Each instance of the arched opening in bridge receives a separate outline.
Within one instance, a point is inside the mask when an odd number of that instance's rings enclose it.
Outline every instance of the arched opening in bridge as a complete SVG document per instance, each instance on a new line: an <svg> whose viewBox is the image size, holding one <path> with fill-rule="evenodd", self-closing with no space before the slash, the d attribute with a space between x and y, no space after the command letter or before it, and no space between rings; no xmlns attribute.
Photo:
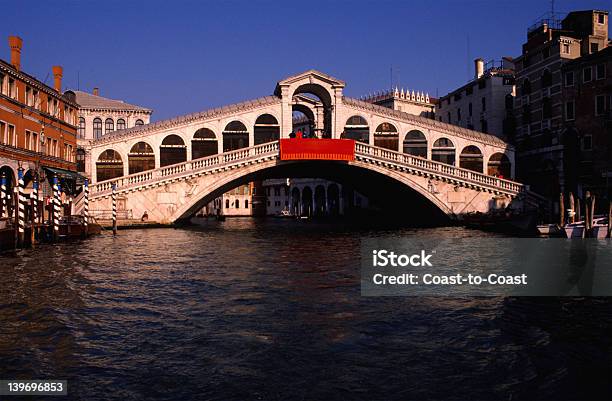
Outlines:
<svg viewBox="0 0 612 401"><path fill-rule="evenodd" d="M187 158L187 153L186 146L183 140L179 135L172 134L165 137L160 146L160 166L162 167L179 163L185 162Z"/></svg>
<svg viewBox="0 0 612 401"><path fill-rule="evenodd" d="M258 117L255 122L254 129L254 145L257 145L274 141L279 140L280 136L280 127L276 118L269 114L263 114Z"/></svg>
<svg viewBox="0 0 612 401"><path fill-rule="evenodd" d="M314 216L324 216L326 213L326 200L325 187L322 185L318 185L315 187L314 198Z"/></svg>
<svg viewBox="0 0 612 401"><path fill-rule="evenodd" d="M476 172L483 173L483 157L482 153L478 147L473 145L465 146L460 155L460 160L459 167L471 170Z"/></svg>
<svg viewBox="0 0 612 401"><path fill-rule="evenodd" d="M218 150L218 142L216 136L213 131L207 128L201 128L196 131L193 137L192 142L192 159L197 159L217 154Z"/></svg>
<svg viewBox="0 0 612 401"><path fill-rule="evenodd" d="M427 141L425 136L422 131L416 130L410 130L406 135L403 142L403 152L411 155L420 157L427 158Z"/></svg>
<svg viewBox="0 0 612 401"><path fill-rule="evenodd" d="M248 131L246 127L242 122L238 121L233 121L227 124L222 134L223 144L223 152L225 152L239 149L249 147L249 135Z"/></svg>
<svg viewBox="0 0 612 401"><path fill-rule="evenodd" d="M393 124L385 122L379 125L376 129L374 133L374 146L380 147L395 151L398 151L399 147L398 133L397 129Z"/></svg>
<svg viewBox="0 0 612 401"><path fill-rule="evenodd" d="M327 193L328 208L330 216L338 216L340 213L340 193L338 185L335 183L333 183L328 186Z"/></svg>
<svg viewBox="0 0 612 401"><path fill-rule="evenodd" d="M293 110L304 111L296 109L296 106L302 106L311 110L307 115L312 114L312 124L313 130L309 134L314 137L321 138L331 138L332 130L332 101L330 93L322 85L311 83L298 86L291 96L293 104Z"/></svg>
<svg viewBox="0 0 612 401"><path fill-rule="evenodd" d="M296 216L300 215L301 210L300 205L300 190L296 187L292 189L291 198L291 213Z"/></svg>
<svg viewBox="0 0 612 401"><path fill-rule="evenodd" d="M117 178L123 176L123 162L121 157L119 153L112 149L108 149L100 154L96 163L96 179L98 182L112 179Z"/></svg>
<svg viewBox="0 0 612 401"><path fill-rule="evenodd" d="M292 131L294 135L299 131L301 131L304 138L315 137L315 120L314 114L311 109L301 104L297 104L292 106Z"/></svg>
<svg viewBox="0 0 612 401"><path fill-rule="evenodd" d="M456 152L455 147L452 141L447 138L438 138L434 143L432 147L432 160L450 165L455 165Z"/></svg>
<svg viewBox="0 0 612 401"><path fill-rule="evenodd" d="M492 176L496 176L502 178L511 179L511 163L507 155L499 152L492 155L489 160L487 168L487 174Z"/></svg>
<svg viewBox="0 0 612 401"><path fill-rule="evenodd" d="M360 142L364 143L369 144L370 129L368 123L365 118L357 115L351 117L347 120L343 131L340 138L351 139Z"/></svg>
<svg viewBox="0 0 612 401"><path fill-rule="evenodd" d="M152 147L147 143L142 141L133 145L128 156L128 160L129 174L133 174L145 171L155 169L155 155Z"/></svg>
<svg viewBox="0 0 612 401"><path fill-rule="evenodd" d="M312 216L313 210L313 194L311 189L309 186L305 186L302 190L301 214L301 215L308 216Z"/></svg>

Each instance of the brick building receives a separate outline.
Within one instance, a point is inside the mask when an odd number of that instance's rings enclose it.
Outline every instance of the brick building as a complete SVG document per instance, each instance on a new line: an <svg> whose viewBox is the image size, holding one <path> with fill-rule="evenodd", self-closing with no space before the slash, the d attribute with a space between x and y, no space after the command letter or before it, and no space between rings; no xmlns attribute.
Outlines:
<svg viewBox="0 0 612 401"><path fill-rule="evenodd" d="M67 193L75 192L78 176L76 172L76 122L78 106L72 97L62 95L61 89L63 72L60 66L53 66L54 87L50 87L34 77L24 72L21 67L22 39L12 35L9 39L10 51L10 63L0 59L0 169L6 178L9 190L16 184L19 169L23 169L27 189L31 187L33 177L38 176L42 183L43 193L49 194L49 181L54 175L59 177Z"/></svg>
<svg viewBox="0 0 612 401"><path fill-rule="evenodd" d="M528 29L527 42L523 44L521 55L515 59L516 89L514 108L516 123L515 141L517 148L517 179L530 185L531 189L549 198L558 206L559 193L576 190L576 172L578 168L576 154L579 144L572 116L577 112L572 101L566 101L563 97L576 95L565 90L562 73L564 65L576 59L600 52L608 46L608 12L596 10L570 12L562 21L552 16L540 20Z"/></svg>
<svg viewBox="0 0 612 401"><path fill-rule="evenodd" d="M605 197L612 200L612 46L579 58L565 64L562 68L563 75L564 127L567 136L571 136L575 144L571 149L566 149L566 160L570 161L568 170L566 174L567 190L572 191L582 196L586 190L596 194L598 198Z"/></svg>

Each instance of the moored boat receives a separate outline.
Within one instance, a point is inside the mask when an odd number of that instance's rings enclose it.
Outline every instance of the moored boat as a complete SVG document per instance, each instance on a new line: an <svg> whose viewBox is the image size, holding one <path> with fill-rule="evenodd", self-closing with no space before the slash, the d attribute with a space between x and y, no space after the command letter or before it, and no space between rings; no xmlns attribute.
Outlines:
<svg viewBox="0 0 612 401"><path fill-rule="evenodd" d="M589 237L602 239L607 237L608 229L608 217L597 217L593 220L592 235ZM582 238L586 236L584 232L585 228L585 222L583 221L567 224L563 227L567 238Z"/></svg>

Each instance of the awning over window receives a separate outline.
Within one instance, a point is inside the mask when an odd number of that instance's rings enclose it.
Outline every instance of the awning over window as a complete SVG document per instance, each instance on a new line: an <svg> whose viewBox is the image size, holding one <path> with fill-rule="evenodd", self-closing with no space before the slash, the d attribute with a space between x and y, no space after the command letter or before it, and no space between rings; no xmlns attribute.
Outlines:
<svg viewBox="0 0 612 401"><path fill-rule="evenodd" d="M43 167L49 178L53 176L57 176L60 179L75 181L76 184L83 184L85 177L77 172L64 169L48 167Z"/></svg>

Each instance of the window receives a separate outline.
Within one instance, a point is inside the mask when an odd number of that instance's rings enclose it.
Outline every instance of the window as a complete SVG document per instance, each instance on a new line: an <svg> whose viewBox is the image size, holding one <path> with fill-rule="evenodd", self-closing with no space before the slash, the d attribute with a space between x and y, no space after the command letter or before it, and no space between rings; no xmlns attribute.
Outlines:
<svg viewBox="0 0 612 401"><path fill-rule="evenodd" d="M566 102L565 106L566 118L567 121L570 121L575 119L575 106L574 101L570 101L572 102Z"/></svg>
<svg viewBox="0 0 612 401"><path fill-rule="evenodd" d="M457 110L457 120L460 121L461 121L461 110L459 107Z"/></svg>
<svg viewBox="0 0 612 401"><path fill-rule="evenodd" d="M139 119L137 119L135 123L136 126L140 126L145 124L144 123L143 120Z"/></svg>
<svg viewBox="0 0 612 401"><path fill-rule="evenodd" d="M468 111L470 118L473 114L473 107L471 101L468 105Z"/></svg>
<svg viewBox="0 0 612 401"><path fill-rule="evenodd" d="M599 115L603 115L605 112L605 96L603 95L600 95L596 96L596 107L595 114L599 116Z"/></svg>
<svg viewBox="0 0 612 401"><path fill-rule="evenodd" d="M483 79L479 81L478 84L479 89L483 89L486 88L486 81L487 80Z"/></svg>
<svg viewBox="0 0 612 401"><path fill-rule="evenodd" d="M6 144L13 146L17 146L17 137L14 125L9 124L8 126L7 133L7 139Z"/></svg>
<svg viewBox="0 0 612 401"><path fill-rule="evenodd" d="M572 71L570 71L565 73L565 85L566 87L570 87L574 85L574 72Z"/></svg>
<svg viewBox="0 0 612 401"><path fill-rule="evenodd" d="M0 143L3 144L7 144L6 131L6 123L2 121L0 121Z"/></svg>
<svg viewBox="0 0 612 401"><path fill-rule="evenodd" d="M596 79L599 80L604 79L606 74L605 64L601 63L603 64L598 64L596 67Z"/></svg>
<svg viewBox="0 0 612 401"><path fill-rule="evenodd" d="M40 102L39 93L37 90L33 90L33 107L40 109Z"/></svg>
<svg viewBox="0 0 612 401"><path fill-rule="evenodd" d="M230 203L229 199L226 199L225 206L226 209L229 209L230 207Z"/></svg>
<svg viewBox="0 0 612 401"><path fill-rule="evenodd" d="M582 139L582 150L587 151L593 150L592 149L592 136L590 135L585 135Z"/></svg>
<svg viewBox="0 0 612 401"><path fill-rule="evenodd" d="M450 124L451 122L451 113L449 112L447 112L448 123Z"/></svg>
<svg viewBox="0 0 612 401"><path fill-rule="evenodd" d="M82 117L79 118L78 133L78 137L81 138L85 138L86 130L86 126L85 119Z"/></svg>
<svg viewBox="0 0 612 401"><path fill-rule="evenodd" d="M466 95L471 95L473 92L473 85L472 87L471 85L467 87L466 90Z"/></svg>
<svg viewBox="0 0 612 401"><path fill-rule="evenodd" d="M105 134L107 134L114 131L114 123L113 119L109 118L108 117L105 121Z"/></svg>
<svg viewBox="0 0 612 401"><path fill-rule="evenodd" d="M598 16L598 23L600 24L604 24L605 22L605 14L599 13Z"/></svg>
<svg viewBox="0 0 612 401"><path fill-rule="evenodd" d="M5 75L1 73L0 74L0 93L3 94L4 94L5 90L4 89L4 83Z"/></svg>
<svg viewBox="0 0 612 401"><path fill-rule="evenodd" d="M236 209L240 208L240 203L238 199L236 199L235 202L235 207Z"/></svg>
<svg viewBox="0 0 612 401"><path fill-rule="evenodd" d="M280 187L274 187L274 195L276 196L280 196Z"/></svg>
<svg viewBox="0 0 612 401"><path fill-rule="evenodd" d="M514 97L511 95L513 94L507 94L505 97L505 109L508 110L512 110L514 107Z"/></svg>
<svg viewBox="0 0 612 401"><path fill-rule="evenodd" d="M38 134L33 132L31 134L31 149L36 152L40 151L39 150L38 139Z"/></svg>
<svg viewBox="0 0 612 401"><path fill-rule="evenodd" d="M488 126L487 121L483 119L482 121L481 119L481 131L484 133L488 133Z"/></svg>
<svg viewBox="0 0 612 401"><path fill-rule="evenodd" d="M25 93L25 101L27 106L33 106L32 91L32 89L28 86L26 86Z"/></svg>
<svg viewBox="0 0 612 401"><path fill-rule="evenodd" d="M117 130L122 130L126 128L126 123L124 119L118 119L117 122Z"/></svg>
<svg viewBox="0 0 612 401"><path fill-rule="evenodd" d="M543 118L547 119L552 117L552 103L550 98L545 96L542 100L542 105L543 109L542 114L543 112Z"/></svg>
<svg viewBox="0 0 612 401"><path fill-rule="evenodd" d="M26 130L25 132L25 136L24 147L26 149L30 149L30 140L31 134L30 136L30 131Z"/></svg>
<svg viewBox="0 0 612 401"><path fill-rule="evenodd" d="M454 98L455 101L457 101L461 99L461 93L459 92L457 93L455 93Z"/></svg>
<svg viewBox="0 0 612 401"><path fill-rule="evenodd" d="M244 199L246 200L244 201L245 207L244 205L245 209L248 209L249 205L249 203L248 199Z"/></svg>
<svg viewBox="0 0 612 401"><path fill-rule="evenodd" d="M531 85L529 79L528 79L523 80L523 81L521 89L522 95L530 94L531 92Z"/></svg>
<svg viewBox="0 0 612 401"><path fill-rule="evenodd" d="M548 87L552 85L552 73L549 71L551 70L546 69L543 73L541 79L541 83L543 88L546 87Z"/></svg>
<svg viewBox="0 0 612 401"><path fill-rule="evenodd" d="M481 98L481 103L483 113L485 110L486 112L486 98L484 97Z"/></svg>
<svg viewBox="0 0 612 401"><path fill-rule="evenodd" d="M97 139L101 137L102 135L102 120L99 118L95 118L93 121L93 134L95 139Z"/></svg>
<svg viewBox="0 0 612 401"><path fill-rule="evenodd" d="M567 43L563 43L562 46L562 53L565 54L570 54L570 45Z"/></svg>
<svg viewBox="0 0 612 401"><path fill-rule="evenodd" d="M77 170L79 172L85 172L85 150L81 148L77 148L76 156Z"/></svg>
<svg viewBox="0 0 612 401"><path fill-rule="evenodd" d="M590 67L588 67L583 70L583 82L590 82L592 79L592 68Z"/></svg>
<svg viewBox="0 0 612 401"><path fill-rule="evenodd" d="M590 53L594 53L598 52L599 48L599 47L598 43L591 43L590 46Z"/></svg>

